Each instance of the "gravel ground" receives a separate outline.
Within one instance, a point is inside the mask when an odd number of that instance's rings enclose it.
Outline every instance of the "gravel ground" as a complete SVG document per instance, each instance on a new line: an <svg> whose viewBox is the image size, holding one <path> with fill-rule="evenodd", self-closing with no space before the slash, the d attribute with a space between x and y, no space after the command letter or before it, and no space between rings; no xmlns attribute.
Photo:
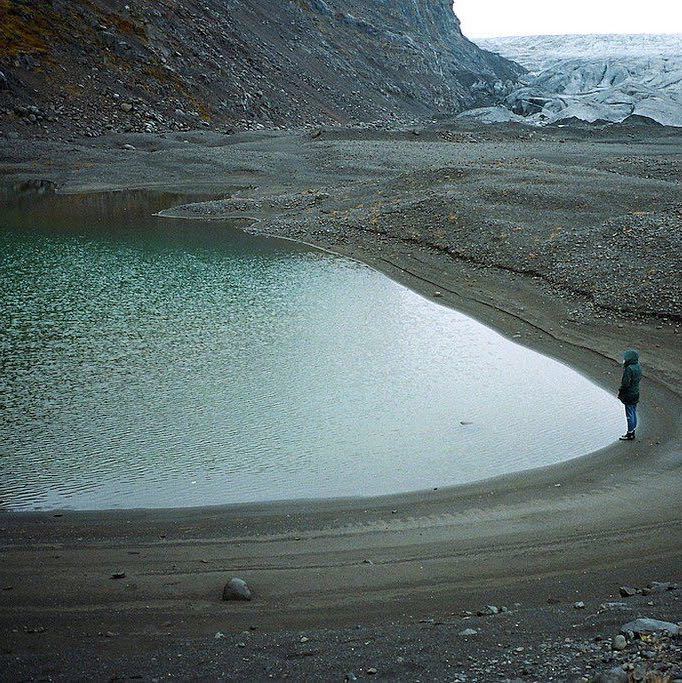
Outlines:
<svg viewBox="0 0 682 683"><path fill-rule="evenodd" d="M608 683L643 681L662 683L682 679L682 640L663 631L618 637L623 626L641 615L668 621L682 618L679 589L625 598L606 595L603 602L549 600L554 604L530 609L519 602L508 606L484 606L477 612L453 612L440 618L425 618L405 624L387 622L379 626L358 625L352 628L262 632L257 623L240 632L225 630L179 639L176 632L183 627L171 614L160 630L167 630L157 640L138 649L125 633L109 631L93 633L77 646L46 654L32 655L27 651L15 656L11 640L4 646L0 661L6 680L166 680L171 679L352 681L356 679L469 682L552 681ZM25 625L19 637L39 645L46 633Z"/></svg>

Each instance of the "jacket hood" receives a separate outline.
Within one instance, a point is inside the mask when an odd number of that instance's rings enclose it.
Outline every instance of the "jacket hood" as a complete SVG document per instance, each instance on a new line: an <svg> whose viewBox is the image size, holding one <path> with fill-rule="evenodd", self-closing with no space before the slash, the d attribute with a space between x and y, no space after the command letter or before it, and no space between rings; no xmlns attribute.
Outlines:
<svg viewBox="0 0 682 683"><path fill-rule="evenodd" d="M625 351L623 358L624 358L624 365L629 365L637 363L639 360L639 355L637 351L633 349L629 349Z"/></svg>

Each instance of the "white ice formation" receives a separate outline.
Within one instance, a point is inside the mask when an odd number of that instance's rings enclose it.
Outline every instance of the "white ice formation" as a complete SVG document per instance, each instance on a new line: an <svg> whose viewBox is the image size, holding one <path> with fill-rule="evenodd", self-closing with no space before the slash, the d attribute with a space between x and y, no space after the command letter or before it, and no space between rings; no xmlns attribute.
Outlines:
<svg viewBox="0 0 682 683"><path fill-rule="evenodd" d="M545 125L572 119L594 122L620 122L632 117L665 125L682 127L682 34L663 35L577 35L494 38L477 41L480 46L518 62L530 72L521 79L520 85L507 95L502 106L466 111L461 117L487 122L514 121L537 125Z"/></svg>

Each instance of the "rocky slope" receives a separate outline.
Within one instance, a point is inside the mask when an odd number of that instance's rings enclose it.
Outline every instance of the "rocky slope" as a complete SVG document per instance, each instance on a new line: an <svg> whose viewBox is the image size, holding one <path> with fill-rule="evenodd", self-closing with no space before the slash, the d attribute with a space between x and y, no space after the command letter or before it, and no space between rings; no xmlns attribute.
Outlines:
<svg viewBox="0 0 682 683"><path fill-rule="evenodd" d="M95 0L0 0L0 127L5 132L37 135L61 131L96 136L107 131L145 131L182 130L203 125L226 128L272 127L332 122L342 123L424 119L439 113L450 114L492 101L512 83L523 69L503 58L480 49L463 36L449 0L287 0L268 4L257 0Z"/></svg>
<svg viewBox="0 0 682 683"><path fill-rule="evenodd" d="M631 116L671 126L682 126L682 35L592 35L540 36L497 38L481 41L482 46L517 61L529 69L529 75L523 79L523 84L507 96L504 108L484 109L466 114L484 121L507 120L543 125L570 120L620 122Z"/></svg>

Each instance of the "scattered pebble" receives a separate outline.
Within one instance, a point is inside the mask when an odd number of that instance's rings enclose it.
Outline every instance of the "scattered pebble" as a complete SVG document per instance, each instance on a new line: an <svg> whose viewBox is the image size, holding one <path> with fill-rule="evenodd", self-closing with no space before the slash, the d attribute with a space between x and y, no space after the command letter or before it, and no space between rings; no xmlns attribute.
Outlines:
<svg viewBox="0 0 682 683"><path fill-rule="evenodd" d="M618 651L624 650L626 648L627 644L626 638L621 634L619 634L613 637L612 644L612 649Z"/></svg>
<svg viewBox="0 0 682 683"><path fill-rule="evenodd" d="M476 629L468 628L459 632L458 635L461 636L466 637L475 636L479 633Z"/></svg>

